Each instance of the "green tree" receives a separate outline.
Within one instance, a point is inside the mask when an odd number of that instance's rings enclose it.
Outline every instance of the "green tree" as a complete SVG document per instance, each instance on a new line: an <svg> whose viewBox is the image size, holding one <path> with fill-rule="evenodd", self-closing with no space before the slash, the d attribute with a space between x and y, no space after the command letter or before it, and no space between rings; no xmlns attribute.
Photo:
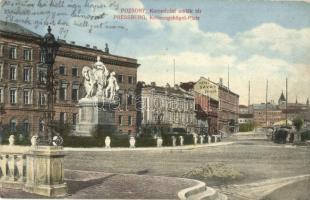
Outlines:
<svg viewBox="0 0 310 200"><path fill-rule="evenodd" d="M293 119L293 124L296 128L298 132L301 128L303 124L303 119L299 117L297 117Z"/></svg>

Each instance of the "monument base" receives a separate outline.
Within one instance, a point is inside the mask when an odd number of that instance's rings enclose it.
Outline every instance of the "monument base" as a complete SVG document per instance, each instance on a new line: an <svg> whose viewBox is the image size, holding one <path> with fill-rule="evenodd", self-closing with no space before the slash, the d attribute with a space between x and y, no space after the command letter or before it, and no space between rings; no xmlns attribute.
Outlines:
<svg viewBox="0 0 310 200"><path fill-rule="evenodd" d="M82 136L87 137L92 136L95 134L101 134L106 135L106 134L110 135L116 132L115 113L116 107L117 109L117 104L113 102L101 102L100 99L93 98L91 99L81 99L79 102L79 121L77 124L75 132L72 133L72 135L77 136Z"/></svg>

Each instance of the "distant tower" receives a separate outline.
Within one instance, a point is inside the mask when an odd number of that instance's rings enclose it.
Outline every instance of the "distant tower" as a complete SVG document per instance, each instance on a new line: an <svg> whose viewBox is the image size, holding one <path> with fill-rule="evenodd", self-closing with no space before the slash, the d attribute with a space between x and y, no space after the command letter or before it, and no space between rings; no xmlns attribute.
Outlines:
<svg viewBox="0 0 310 200"><path fill-rule="evenodd" d="M309 98L307 98L306 104L309 108Z"/></svg>
<svg viewBox="0 0 310 200"><path fill-rule="evenodd" d="M297 95L296 98L295 104L298 104Z"/></svg>
<svg viewBox="0 0 310 200"><path fill-rule="evenodd" d="M284 107L285 109L286 100L284 96L283 90L278 101L279 108L283 109Z"/></svg>

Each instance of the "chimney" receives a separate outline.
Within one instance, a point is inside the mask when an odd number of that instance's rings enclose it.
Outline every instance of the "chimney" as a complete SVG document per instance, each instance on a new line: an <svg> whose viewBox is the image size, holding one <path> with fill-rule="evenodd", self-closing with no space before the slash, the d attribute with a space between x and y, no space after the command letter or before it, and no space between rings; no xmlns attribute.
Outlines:
<svg viewBox="0 0 310 200"><path fill-rule="evenodd" d="M109 53L109 50L108 43L105 43L105 53Z"/></svg>
<svg viewBox="0 0 310 200"><path fill-rule="evenodd" d="M88 44L85 45L87 46L85 47L90 48L90 45Z"/></svg>
<svg viewBox="0 0 310 200"><path fill-rule="evenodd" d="M70 44L75 45L75 41L71 41Z"/></svg>

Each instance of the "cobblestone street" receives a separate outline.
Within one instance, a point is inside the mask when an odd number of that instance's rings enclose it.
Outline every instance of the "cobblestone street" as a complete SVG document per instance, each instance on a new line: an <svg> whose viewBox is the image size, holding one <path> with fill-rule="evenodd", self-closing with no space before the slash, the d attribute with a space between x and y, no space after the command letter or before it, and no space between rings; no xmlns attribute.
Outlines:
<svg viewBox="0 0 310 200"><path fill-rule="evenodd" d="M229 196L231 192L238 191L232 188L238 187L240 194L247 191L251 184L255 185L256 191L261 190L253 183L264 183L264 181L273 180L276 182L270 182L270 188L274 187L277 188L277 183L285 185L285 177L292 177L310 174L310 159L309 155L310 151L310 147L297 147L290 144L282 145L277 144L258 138L239 136L224 140L227 141L233 141L234 143L229 145L200 148L188 150L166 151L138 151L92 152L67 152L66 163L65 169L72 169L98 171L113 173L139 174L163 176L182 177L191 170L212 163L220 163L230 168L239 172L243 175L236 179L219 179L215 177L207 177L206 183L211 187L215 187ZM237 195L237 199L243 199ZM249 186L244 190L245 185ZM235 185L243 185L242 187Z"/></svg>

